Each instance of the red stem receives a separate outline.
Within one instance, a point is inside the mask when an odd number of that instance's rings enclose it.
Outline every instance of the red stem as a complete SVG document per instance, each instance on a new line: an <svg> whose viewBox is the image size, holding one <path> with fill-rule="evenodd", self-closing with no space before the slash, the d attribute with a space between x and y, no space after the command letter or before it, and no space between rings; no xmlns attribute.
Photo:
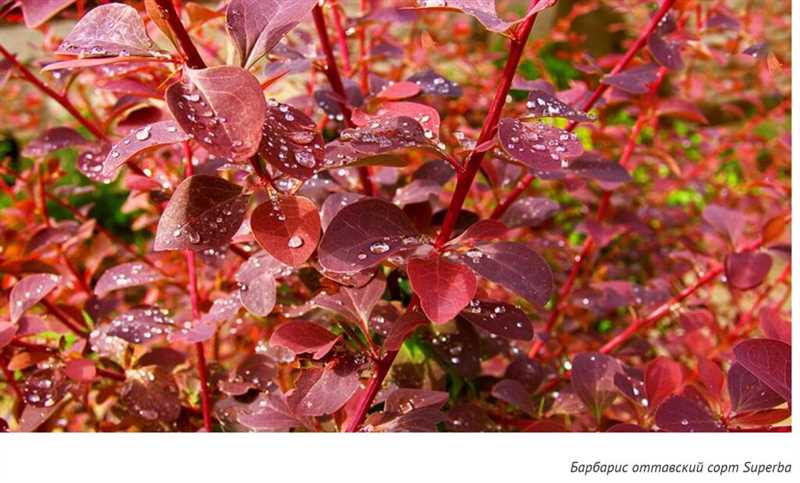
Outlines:
<svg viewBox="0 0 800 483"><path fill-rule="evenodd" d="M46 299L43 299L39 302L46 307L49 312L53 315L63 324L80 337L85 339L88 338L85 328L81 327L71 320L56 306Z"/></svg>
<svg viewBox="0 0 800 483"><path fill-rule="evenodd" d="M172 0L155 0L155 2L160 9L160 12L168 23L186 59L186 64L193 69L201 69L206 68L206 64L200 55L196 47L182 23L180 18L176 10Z"/></svg>
<svg viewBox="0 0 800 483"><path fill-rule="evenodd" d="M502 110L511 87L514 75L520 62L528 38L538 15L534 14L524 21L520 26L515 37L511 42L509 53L504 69L493 100L478 138L477 145L479 146L491 140L495 134ZM465 167L464 172L458 175L456 187L440 231L435 242L435 248L440 248L449 240L466 198L487 151L472 151L464 163Z"/></svg>
<svg viewBox="0 0 800 483"><path fill-rule="evenodd" d="M347 96L339 71L328 34L324 14L321 6L317 3L312 11L314 21L322 49L326 59L324 72L332 89L339 98L339 104L344 118L344 122L347 127L354 127L351 117L353 113L346 102ZM358 169L359 176L363 191L368 196L374 196L375 192L375 188L370 178L369 169L365 166Z"/></svg>
<svg viewBox="0 0 800 483"><path fill-rule="evenodd" d="M334 2L331 6L335 29L337 34L337 41L342 59L342 66L345 77L349 77L351 73L351 67L350 54L348 45L346 32L343 25L341 6L338 2Z"/></svg>

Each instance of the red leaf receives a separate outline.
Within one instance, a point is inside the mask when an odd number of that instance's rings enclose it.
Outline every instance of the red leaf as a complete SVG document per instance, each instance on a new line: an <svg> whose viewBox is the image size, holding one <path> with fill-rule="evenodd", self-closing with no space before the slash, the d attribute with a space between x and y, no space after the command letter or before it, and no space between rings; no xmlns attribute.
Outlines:
<svg viewBox="0 0 800 483"><path fill-rule="evenodd" d="M10 314L11 322L16 323L28 309L35 305L52 291L56 287L61 283L62 277L52 274L33 274L25 277L16 283L11 290L9 297Z"/></svg>
<svg viewBox="0 0 800 483"><path fill-rule="evenodd" d="M420 299L421 306L424 312L432 322L442 324L454 318L473 298L477 289L477 281L472 271L462 264L450 262L437 254L433 253L425 258L413 258L409 261L407 269L408 275L413 291Z"/></svg>
<svg viewBox="0 0 800 483"><path fill-rule="evenodd" d="M33 158L47 156L52 152L60 149L72 147L85 147L93 144L73 129L68 127L56 127L45 131L26 145L22 152L24 156Z"/></svg>
<svg viewBox="0 0 800 483"><path fill-rule="evenodd" d="M623 373L620 363L615 359L609 356L597 353L580 353L572 360L572 386L576 394L592 411L597 420L602 413L617 397L617 391L614 379L616 375Z"/></svg>
<svg viewBox="0 0 800 483"><path fill-rule="evenodd" d="M330 351L340 338L334 335L326 329L315 323L299 321L292 321L283 324L275 330L270 339L270 344L288 348L296 353L312 353L313 359L319 359L323 357Z"/></svg>
<svg viewBox="0 0 800 483"><path fill-rule="evenodd" d="M98 297L103 297L114 290L142 285L150 284L163 278L160 272L149 266L141 262L132 262L118 265L108 269L101 276L95 285L94 292Z"/></svg>
<svg viewBox="0 0 800 483"><path fill-rule="evenodd" d="M525 124L516 119L504 118L499 123L497 132L500 145L505 153L516 161L536 171L558 171L569 166L569 161L579 157L584 151L583 146L574 134L565 130L552 126L538 123L532 124Z"/></svg>
<svg viewBox="0 0 800 483"><path fill-rule="evenodd" d="M321 136L317 131L316 123L301 111L289 105L270 100L268 104L261 142L259 148L259 154L271 164L283 172L291 175L300 179L310 178L322 165L325 155L324 142Z"/></svg>
<svg viewBox="0 0 800 483"><path fill-rule="evenodd" d="M534 334L532 324L523 311L512 305L500 302L472 300L469 304L459 315L467 321L488 332L505 338L528 341L532 339Z"/></svg>
<svg viewBox="0 0 800 483"><path fill-rule="evenodd" d="M299 266L306 262L316 248L320 238L321 223L317 207L311 200L298 196L289 196L280 199L278 203L268 201L260 205L253 211L250 222L253 233L257 241L267 252L280 261L294 267Z"/></svg>
<svg viewBox="0 0 800 483"><path fill-rule="evenodd" d="M402 345L405 338L419 326L425 325L429 322L422 313L417 311L407 311L391 326L389 333L384 341L383 346L386 351L394 351L399 350Z"/></svg>
<svg viewBox="0 0 800 483"><path fill-rule="evenodd" d="M34 29L40 26L64 9L76 1L74 0L21 0L21 6L25 25L30 29Z"/></svg>
<svg viewBox="0 0 800 483"><path fill-rule="evenodd" d="M165 57L165 53L157 49L152 40L148 37L145 26L137 10L131 6L120 3L111 3L94 8L81 18L57 49L57 54L85 57L125 57L132 56L155 57Z"/></svg>
<svg viewBox="0 0 800 483"><path fill-rule="evenodd" d="M772 265L772 257L766 253L753 251L746 251L744 252L732 253L727 256L725 260L725 270L728 281L733 287L742 290L748 290L756 287L761 284L769 272Z"/></svg>
<svg viewBox="0 0 800 483"><path fill-rule="evenodd" d="M191 137L184 133L175 122L170 120L157 122L143 127L134 131L114 145L103 162L103 169L104 175L113 176L117 169L133 157L142 152L157 147L188 141Z"/></svg>
<svg viewBox="0 0 800 483"><path fill-rule="evenodd" d="M645 390L650 402L649 407L653 409L657 408L666 398L678 392L682 383L683 377L680 364L666 357L658 357L649 363L645 371Z"/></svg>
<svg viewBox="0 0 800 483"><path fill-rule="evenodd" d="M0 350L9 344L14 338L17 332L17 326L8 322L0 322Z"/></svg>
<svg viewBox="0 0 800 483"><path fill-rule="evenodd" d="M188 133L210 153L225 158L232 158L236 160L247 159L256 153L261 142L262 130L266 115L266 103L259 82L250 72L235 66L219 66L205 69L185 69L184 80L173 84L168 88L165 95L168 107L173 116L184 132Z"/></svg>
<svg viewBox="0 0 800 483"><path fill-rule="evenodd" d="M186 179L178 186L159 220L153 249L157 251L187 249L197 251L224 246L229 242L239 228L244 218L248 198L241 194L242 188L221 178L204 175L194 175Z"/></svg>
<svg viewBox="0 0 800 483"><path fill-rule="evenodd" d="M379 92L376 97L391 100L400 100L413 97L420 93L421 89L420 85L413 82L405 81L401 81L389 85Z"/></svg>
<svg viewBox="0 0 800 483"><path fill-rule="evenodd" d="M787 344L791 345L791 326L790 322L782 317L779 310L773 306L762 308L759 313L759 318L762 330L767 338L779 340Z"/></svg>
<svg viewBox="0 0 800 483"><path fill-rule="evenodd" d="M707 409L699 403L687 398L680 396L673 396L664 401L659 407L656 414L656 422L662 430L674 432L721 432L725 430L720 423L714 419Z"/></svg>
<svg viewBox="0 0 800 483"><path fill-rule="evenodd" d="M531 90L526 105L530 114L534 117L558 117L567 119L578 122L595 120L594 118L579 110L563 102L553 95L541 90Z"/></svg>
<svg viewBox="0 0 800 483"><path fill-rule="evenodd" d="M536 412L532 399L526 388L518 381L511 379L504 379L494 385L491 391L492 396L515 406L519 408L530 415L534 415Z"/></svg>
<svg viewBox="0 0 800 483"><path fill-rule="evenodd" d="M74 359L67 361L64 371L69 378L76 382L90 382L96 377L96 368L93 361L86 359Z"/></svg>
<svg viewBox="0 0 800 483"><path fill-rule="evenodd" d="M491 31L500 33L508 31L513 27L524 21L531 16L555 4L555 0L547 0L529 3L528 9L523 17L510 21L503 20L498 14L496 9L495 0L449 0L445 1L429 1L419 3L419 9L423 9L438 10L443 9L459 11L472 16L476 19L487 29Z"/></svg>
<svg viewBox="0 0 800 483"><path fill-rule="evenodd" d="M769 339L749 339L741 342L734 346L733 351L737 362L770 388L791 403L791 346L780 341Z"/></svg>
<svg viewBox="0 0 800 483"><path fill-rule="evenodd" d="M303 416L320 416L334 413L343 406L355 393L359 387L359 379L357 368L350 360L338 359L327 364L323 370L308 370L303 373L297 383L297 387L289 402L293 405L295 414Z"/></svg>
<svg viewBox="0 0 800 483"><path fill-rule="evenodd" d="M728 371L727 380L728 393L731 401L731 410L735 413L743 413L758 410L763 410L773 408L785 402L785 399L767 386L746 369L740 363L733 363Z"/></svg>

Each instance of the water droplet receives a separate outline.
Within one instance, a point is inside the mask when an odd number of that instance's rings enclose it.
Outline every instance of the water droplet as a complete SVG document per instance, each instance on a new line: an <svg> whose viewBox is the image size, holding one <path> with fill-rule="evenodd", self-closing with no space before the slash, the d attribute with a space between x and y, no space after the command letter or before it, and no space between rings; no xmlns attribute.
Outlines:
<svg viewBox="0 0 800 483"><path fill-rule="evenodd" d="M291 237L288 241L288 247L294 249L302 247L304 243L304 241L302 237L296 235Z"/></svg>

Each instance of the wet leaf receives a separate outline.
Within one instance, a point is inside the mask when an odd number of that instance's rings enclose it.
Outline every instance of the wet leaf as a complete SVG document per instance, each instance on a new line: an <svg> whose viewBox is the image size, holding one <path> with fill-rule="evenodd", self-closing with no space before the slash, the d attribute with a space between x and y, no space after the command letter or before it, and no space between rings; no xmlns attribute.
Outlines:
<svg viewBox="0 0 800 483"><path fill-rule="evenodd" d="M154 148L188 141L191 137L185 133L174 121L160 121L135 130L112 147L103 163L103 175L113 176L117 169L139 153Z"/></svg>
<svg viewBox="0 0 800 483"><path fill-rule="evenodd" d="M475 295L477 288L477 281L472 271L462 264L449 261L435 252L425 258L412 258L408 263L407 270L410 283L414 292L420 299L420 303L424 313L434 323L442 324L452 319L463 309L468 305Z"/></svg>
<svg viewBox="0 0 800 483"><path fill-rule="evenodd" d="M85 138L79 133L73 129L68 127L56 127L45 131L25 146L22 152L23 156L34 158L46 156L55 151L61 149L74 147L79 148L91 145L91 142Z"/></svg>
<svg viewBox="0 0 800 483"><path fill-rule="evenodd" d="M128 310L111 321L107 334L111 336L118 337L128 342L139 344L153 343L162 337L172 332L175 328L174 321L167 316L167 311L154 306L139 306Z"/></svg>
<svg viewBox="0 0 800 483"><path fill-rule="evenodd" d="M107 184L114 180L115 175L105 173L103 167L104 162L110 150L110 146L106 144L96 144L83 151L79 156L76 165L79 171L92 181Z"/></svg>
<svg viewBox="0 0 800 483"><path fill-rule="evenodd" d="M660 405L656 414L656 422L661 429L672 432L720 432L725 430L721 424L713 418L706 407L697 402L682 396L672 396Z"/></svg>
<svg viewBox="0 0 800 483"><path fill-rule="evenodd" d="M336 359L326 365L322 371L317 369L304 371L297 383L297 387L290 401L294 406L294 413L303 416L320 416L334 413L344 405L355 393L359 387L359 378L357 369L353 363L346 359Z"/></svg>
<svg viewBox="0 0 800 483"><path fill-rule="evenodd" d="M178 186L159 220L154 246L155 251L187 249L197 251L221 247L228 243L240 227L246 211L247 197L241 194L242 188L221 178L205 175L194 175L186 179Z"/></svg>
<svg viewBox="0 0 800 483"><path fill-rule="evenodd" d="M403 81L399 81L388 85L379 92L376 97L389 100L400 100L413 97L420 93L421 89L420 85L413 82Z"/></svg>
<svg viewBox="0 0 800 483"><path fill-rule="evenodd" d="M449 80L432 70L428 69L414 74L407 79L409 81L419 85L424 94L432 95L436 95L449 98L457 98L463 96L463 89L455 82Z"/></svg>
<svg viewBox="0 0 800 483"><path fill-rule="evenodd" d="M335 216L345 207L354 203L365 197L359 193L343 192L337 192L335 193L331 193L324 201L320 209L320 215L322 227L325 231L326 230Z"/></svg>
<svg viewBox="0 0 800 483"><path fill-rule="evenodd" d="M29 29L33 29L39 27L71 4L76 0L22 0L21 3L22 12L25 24Z"/></svg>
<svg viewBox="0 0 800 483"><path fill-rule="evenodd" d="M268 201L258 206L252 213L250 224L254 235L259 244L271 255L281 262L294 267L299 266L306 262L316 248L320 238L321 223L318 210L315 204L307 198L296 196L282 197L278 202Z"/></svg>
<svg viewBox="0 0 800 483"><path fill-rule="evenodd" d="M15 284L11 290L9 297L10 315L11 322L15 323L20 320L25 311L34 306L54 289L62 283L62 277L52 274L33 274L23 278Z"/></svg>
<svg viewBox="0 0 800 483"><path fill-rule="evenodd" d="M791 346L780 341L769 339L750 339L738 343L733 349L737 362L761 381L787 401L791 402Z"/></svg>
<svg viewBox="0 0 800 483"><path fill-rule="evenodd" d="M149 422L160 421L168 423L178 420L181 410L178 389L173 376L162 369L156 368L138 378L129 380L124 386L120 393L120 403L126 406L132 415Z"/></svg>
<svg viewBox="0 0 800 483"><path fill-rule="evenodd" d="M38 370L27 377L21 389L26 403L35 407L50 407L55 405L62 400L65 396L69 387L69 383L61 370L49 368Z"/></svg>
<svg viewBox="0 0 800 483"><path fill-rule="evenodd" d="M735 413L742 413L759 410L771 409L787 401L768 386L762 382L740 364L734 362L728 371L727 380L728 393L731 401L731 410Z"/></svg>
<svg viewBox="0 0 800 483"><path fill-rule="evenodd" d="M499 242L493 244L476 247L469 250L461 256L461 260L468 264L473 270L483 277L500 285L522 297L536 305L545 305L552 294L553 278L551 270L543 258L523 244L512 242Z"/></svg>
<svg viewBox="0 0 800 483"><path fill-rule="evenodd" d="M503 379L492 387L491 394L493 397L513 405L530 415L536 414L536 410L530 395L525 387L518 381L511 379Z"/></svg>
<svg viewBox="0 0 800 483"><path fill-rule="evenodd" d="M266 116L266 103L258 80L246 70L232 66L219 66L205 69L186 69L183 80L168 87L165 96L168 107L179 126L212 154L225 158L237 160L247 159L256 153L260 144L263 126Z"/></svg>
<svg viewBox="0 0 800 483"><path fill-rule="evenodd" d="M532 324L523 311L513 305L501 302L472 300L460 314L464 319L492 334L509 339L530 341L534 336Z"/></svg>
<svg viewBox="0 0 800 483"><path fill-rule="evenodd" d="M625 168L618 163L606 160L595 153L586 153L578 158L570 162L567 172L572 173L579 177L591 179L609 183L624 183L629 182L632 178Z"/></svg>
<svg viewBox="0 0 800 483"><path fill-rule="evenodd" d="M321 326L312 322L296 321L291 321L281 325L275 330L270 339L270 345L284 347L289 349L296 353L312 353L313 359L320 359L326 355L340 339L329 331Z"/></svg>
<svg viewBox="0 0 800 483"><path fill-rule="evenodd" d="M549 198L537 197L522 197L515 201L506 211L500 219L504 223L510 228L527 227L537 227L553 216L559 209L559 204Z"/></svg>
<svg viewBox="0 0 800 483"><path fill-rule="evenodd" d="M507 21L500 18L496 9L496 0L418 0L417 5L419 9L450 10L459 11L474 17L487 29L493 32L503 33L508 31L513 27L524 21L529 17L555 4L554 0L547 0L536 2L531 2L526 13L523 17L511 21Z"/></svg>
<svg viewBox="0 0 800 483"><path fill-rule="evenodd" d="M386 351L395 351L399 349L406 337L418 327L428 324L428 320L422 312L418 311L407 311L392 325L387 336L384 341L383 346Z"/></svg>
<svg viewBox="0 0 800 483"><path fill-rule="evenodd" d="M267 105L267 109L259 151L260 155L280 171L301 179L306 179L312 176L322 165L325 155L324 141L317 131L316 123L301 111L289 105L270 100Z"/></svg>
<svg viewBox="0 0 800 483"><path fill-rule="evenodd" d="M618 394L614 379L616 375L623 373L620 363L615 359L609 356L597 353L580 353L573 358L572 365L572 386L576 394L584 404L589 407L597 420L603 411L614 402Z"/></svg>
<svg viewBox="0 0 800 483"><path fill-rule="evenodd" d="M584 151L582 145L575 135L565 130L552 126L538 123L532 124L526 124L512 118L503 118L498 125L498 139L503 151L516 161L534 170L541 171L557 171L570 166L570 161L580 156Z"/></svg>
<svg viewBox="0 0 800 483"><path fill-rule="evenodd" d="M381 118L372 121L361 127L344 130L341 135L342 140L347 141L356 151L366 154L380 154L407 147L423 147L431 144L424 128L416 119L404 116Z"/></svg>
<svg viewBox="0 0 800 483"><path fill-rule="evenodd" d="M678 392L682 384L683 376L680 364L666 357L661 356L648 363L644 377L645 389L649 402L650 408L656 408L668 397Z"/></svg>
<svg viewBox="0 0 800 483"><path fill-rule="evenodd" d="M234 0L229 3L226 13L226 28L235 46L242 66L246 67L251 65L273 49L277 45L281 38L297 25L311 10L316 3L316 0Z"/></svg>
<svg viewBox="0 0 800 483"><path fill-rule="evenodd" d="M417 247L421 244L416 230L406 214L397 206L375 198L367 198L344 207L331 221L319 245L319 262L327 270L344 273L354 272L375 266L396 253Z"/></svg>
<svg viewBox="0 0 800 483"><path fill-rule="evenodd" d="M239 414L238 421L245 426L254 430L261 431L287 431L294 428L302 427L306 425L302 418L295 416L292 409L287 402L285 395L277 393L269 393L263 395L252 404L253 411L246 414Z"/></svg>
<svg viewBox="0 0 800 483"><path fill-rule="evenodd" d="M653 58L658 64L670 70L679 70L683 68L684 64L680 52L679 45L666 39L661 35L654 32L648 38L648 47Z"/></svg>
<svg viewBox="0 0 800 483"><path fill-rule="evenodd" d="M131 6L120 3L113 3L99 6L91 10L79 20L57 49L56 54L79 56L83 58L104 57L126 57L130 56L153 57L166 57L165 53L157 49L152 40L148 37L145 26L137 10Z"/></svg>
<svg viewBox="0 0 800 483"><path fill-rule="evenodd" d="M644 94L648 92L651 84L656 81L658 67L653 64L647 64L627 69L617 74L604 77L602 82L630 94Z"/></svg>
<svg viewBox="0 0 800 483"><path fill-rule="evenodd" d="M725 260L725 272L729 283L734 287L741 290L748 290L756 287L762 283L768 274L772 265L772 257L768 254L763 252L749 251L728 254Z"/></svg>
<svg viewBox="0 0 800 483"><path fill-rule="evenodd" d="M563 102L553 95L547 92L540 90L531 90L526 105L529 113L534 117L554 117L565 118L575 122L594 121L593 117Z"/></svg>
<svg viewBox="0 0 800 483"><path fill-rule="evenodd" d="M161 274L153 268L141 262L132 262L118 265L108 269L100 277L95 285L94 292L98 297L103 297L112 291L119 289L149 284L160 280L163 278Z"/></svg>
<svg viewBox="0 0 800 483"><path fill-rule="evenodd" d="M387 398L384 405L384 411L388 413L407 414L413 411L425 408L433 407L440 408L447 402L449 396L447 392L426 390L424 389L398 388L391 392Z"/></svg>

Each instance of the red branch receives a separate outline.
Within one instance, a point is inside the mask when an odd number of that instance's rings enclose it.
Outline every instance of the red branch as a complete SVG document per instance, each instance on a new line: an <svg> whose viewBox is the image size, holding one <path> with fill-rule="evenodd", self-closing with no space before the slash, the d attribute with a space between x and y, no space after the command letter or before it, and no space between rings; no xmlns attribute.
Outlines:
<svg viewBox="0 0 800 483"><path fill-rule="evenodd" d="M338 101L344 118L344 122L347 127L354 127L351 116L352 112L350 108L347 104L347 96L328 34L323 10L319 4L316 4L312 11L314 21L320 42L320 45L326 58L324 72L331 87L338 97ZM373 196L375 193L375 189L370 177L369 169L363 166L358 169L360 181L364 192L367 196Z"/></svg>

